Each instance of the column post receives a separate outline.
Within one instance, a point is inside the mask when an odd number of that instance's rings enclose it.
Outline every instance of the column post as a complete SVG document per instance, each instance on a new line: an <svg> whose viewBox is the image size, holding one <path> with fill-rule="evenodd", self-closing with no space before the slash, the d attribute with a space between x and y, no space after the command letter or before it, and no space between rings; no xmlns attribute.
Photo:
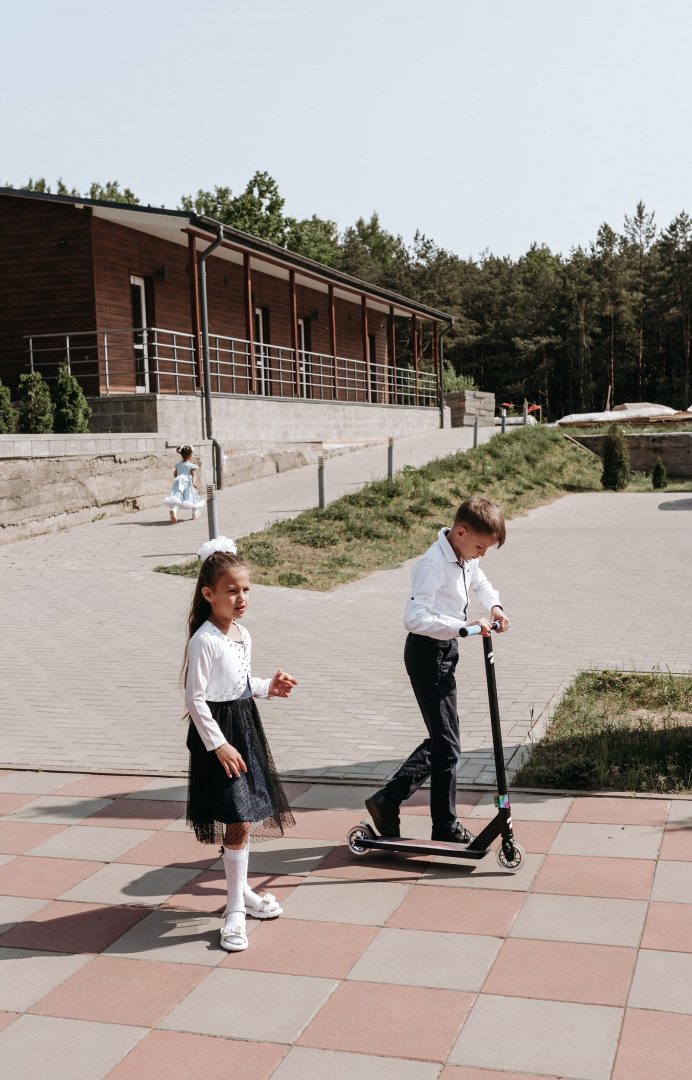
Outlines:
<svg viewBox="0 0 692 1080"><path fill-rule="evenodd" d="M371 402L370 360L369 353L368 330L367 301L364 293L361 297L361 317L362 339L363 357L365 364L365 377L366 381L365 394L365 401Z"/></svg>
<svg viewBox="0 0 692 1080"><path fill-rule="evenodd" d="M200 331L201 327L199 293L199 282L196 243L195 235L188 235L188 268L190 283L191 322L192 327L193 347L192 362L196 363L197 377L197 388L199 389L203 386L202 354L200 342Z"/></svg>
<svg viewBox="0 0 692 1080"><path fill-rule="evenodd" d="M435 374L436 390L436 394L435 403L439 405L443 388L441 377L440 366L438 362L438 324L434 320L432 328L433 341L432 350L432 357Z"/></svg>
<svg viewBox="0 0 692 1080"><path fill-rule="evenodd" d="M394 320L395 318L393 305L390 305L389 316L389 345L390 363L392 370L392 377L393 403L397 405L396 361L396 349L395 326ZM392 403L391 399L392 395L389 393L388 398L390 404Z"/></svg>
<svg viewBox="0 0 692 1080"><path fill-rule="evenodd" d="M295 272L292 268L289 272L290 304L291 337L294 354L295 390L294 389L295 397L300 397L300 379L299 362L298 339L297 306L295 276Z"/></svg>
<svg viewBox="0 0 692 1080"><path fill-rule="evenodd" d="M411 322L412 344L412 353L414 369L415 403L418 406L418 349L417 326L417 317L413 313Z"/></svg>
<svg viewBox="0 0 692 1080"><path fill-rule="evenodd" d="M248 374L251 393L255 393L254 335L254 315L252 301L252 289L250 255L247 251L244 255L244 297L246 332L248 356Z"/></svg>
<svg viewBox="0 0 692 1080"><path fill-rule="evenodd" d="M333 360L333 377L334 391L333 400L339 400L338 383L337 346L334 286L329 283L328 290L328 308L330 343L330 349Z"/></svg>

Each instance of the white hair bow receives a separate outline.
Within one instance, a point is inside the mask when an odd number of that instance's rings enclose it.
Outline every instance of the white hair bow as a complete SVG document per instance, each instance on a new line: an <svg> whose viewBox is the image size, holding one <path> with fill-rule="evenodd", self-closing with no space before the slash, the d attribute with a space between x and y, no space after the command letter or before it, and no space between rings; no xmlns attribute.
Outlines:
<svg viewBox="0 0 692 1080"><path fill-rule="evenodd" d="M217 552L229 552L235 554L237 553L237 546L233 540L224 536L220 536L208 541L201 546L197 553L199 558L204 562L208 557Z"/></svg>

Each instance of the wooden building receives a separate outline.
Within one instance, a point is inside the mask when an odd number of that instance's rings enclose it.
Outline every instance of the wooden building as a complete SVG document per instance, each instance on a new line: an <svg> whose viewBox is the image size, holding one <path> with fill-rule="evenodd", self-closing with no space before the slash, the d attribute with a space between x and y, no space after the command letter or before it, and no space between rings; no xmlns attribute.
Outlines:
<svg viewBox="0 0 692 1080"><path fill-rule="evenodd" d="M313 399L356 404L440 407L437 363L418 370L419 331L425 321L432 327L433 355L437 357L438 330L453 322L449 316L191 212L127 205L0 188L0 271L3 302L0 308L0 378L14 388L21 373L37 369L50 379L65 362L90 397L130 394L198 394L202 381L200 254L221 237L221 241L205 261L211 385L213 394ZM395 327L402 318L410 324L412 348L406 366L397 363Z"/></svg>

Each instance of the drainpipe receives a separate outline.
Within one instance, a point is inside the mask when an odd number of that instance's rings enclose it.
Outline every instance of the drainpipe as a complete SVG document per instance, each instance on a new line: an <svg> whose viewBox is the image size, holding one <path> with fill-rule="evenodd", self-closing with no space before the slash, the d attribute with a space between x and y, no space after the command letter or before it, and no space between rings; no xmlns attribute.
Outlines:
<svg viewBox="0 0 692 1080"><path fill-rule="evenodd" d="M439 331L438 354L438 370L439 394L440 428L444 429L444 349L443 340L444 334L454 327L454 319L450 324L443 328Z"/></svg>
<svg viewBox="0 0 692 1080"><path fill-rule="evenodd" d="M217 489L221 489L222 481L222 447L213 437L211 385L210 375L209 333L206 276L206 260L223 241L223 226L219 224L218 238L209 246L198 254L198 271L202 349L203 387L205 423L205 437L213 443L213 465L214 481Z"/></svg>

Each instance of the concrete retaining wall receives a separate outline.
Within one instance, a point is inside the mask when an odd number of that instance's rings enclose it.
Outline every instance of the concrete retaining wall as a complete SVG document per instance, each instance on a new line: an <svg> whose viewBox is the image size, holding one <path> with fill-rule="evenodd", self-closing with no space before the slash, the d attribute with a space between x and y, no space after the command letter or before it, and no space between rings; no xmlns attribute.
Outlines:
<svg viewBox="0 0 692 1080"><path fill-rule="evenodd" d="M214 437L229 448L244 444L269 443L312 442L399 437L439 428L439 409L431 407L414 407L340 403L328 401L218 395L213 398ZM167 434L171 441L182 439L195 444L201 439L203 406L200 395L178 395L132 394L88 399L92 408L91 429L96 432L157 432ZM445 426L450 426L450 414L447 408Z"/></svg>
<svg viewBox="0 0 692 1080"><path fill-rule="evenodd" d="M662 460L668 474L672 476L685 477L692 477L692 432L633 434L624 433L630 453L630 463L633 470L651 473L658 457ZM602 457L603 442L606 435L578 435L574 432L569 432L570 436L583 445Z"/></svg>

